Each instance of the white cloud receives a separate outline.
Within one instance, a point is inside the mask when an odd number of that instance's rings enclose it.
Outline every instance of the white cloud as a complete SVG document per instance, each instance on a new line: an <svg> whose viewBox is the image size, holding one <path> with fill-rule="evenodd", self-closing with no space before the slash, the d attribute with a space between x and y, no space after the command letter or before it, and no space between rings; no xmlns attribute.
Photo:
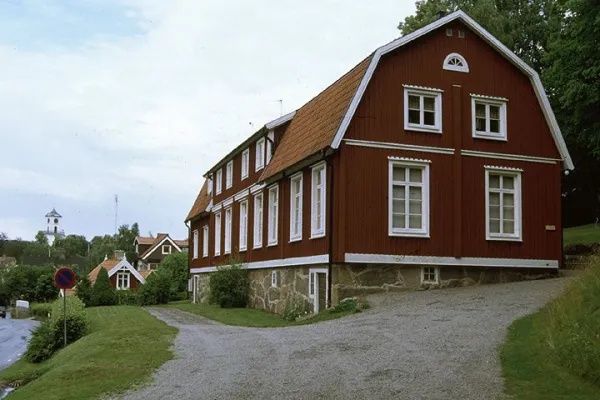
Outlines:
<svg viewBox="0 0 600 400"><path fill-rule="evenodd" d="M184 197L191 206L202 179L201 175L216 161L256 129L279 115L279 99L284 99L284 112L298 108L380 45L398 36L397 24L414 6L393 0L364 3L351 3L339 1L198 1L126 0L126 15L143 30L141 34L119 38L99 36L82 46L65 47L60 43L31 51L11 46L0 47L0 146L15 150L0 162L0 173L9 175L0 187L7 188L0 196L14 195L10 190L52 195L90 203L91 208L96 198L108 199L115 192L157 197L155 204L167 204L173 196ZM162 232L162 226L153 226L153 213L165 212L157 206L146 210L142 228ZM182 218L188 210L178 210L173 218Z"/></svg>

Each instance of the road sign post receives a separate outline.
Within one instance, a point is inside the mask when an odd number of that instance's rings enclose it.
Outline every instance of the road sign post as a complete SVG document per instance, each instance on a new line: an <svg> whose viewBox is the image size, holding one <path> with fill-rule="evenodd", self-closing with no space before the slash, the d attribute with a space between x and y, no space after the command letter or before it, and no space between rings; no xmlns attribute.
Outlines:
<svg viewBox="0 0 600 400"><path fill-rule="evenodd" d="M54 278L55 283L58 288L63 290L63 317L64 339L64 347L68 346L67 345L67 334L66 311L66 290L70 289L74 286L75 282L75 273L71 269L64 267L58 269L55 273Z"/></svg>

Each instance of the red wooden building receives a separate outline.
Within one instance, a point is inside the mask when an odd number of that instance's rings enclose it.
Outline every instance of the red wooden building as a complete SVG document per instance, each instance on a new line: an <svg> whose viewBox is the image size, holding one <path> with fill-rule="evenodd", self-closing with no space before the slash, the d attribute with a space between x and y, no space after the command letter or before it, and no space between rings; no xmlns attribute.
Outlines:
<svg viewBox="0 0 600 400"><path fill-rule="evenodd" d="M380 48L298 110L265 125L206 172L206 180L188 216L190 228L190 270L194 301L206 301L210 273L235 255L251 272L251 305L280 313L288 302L304 302L305 308L316 311L347 296L424 286L451 286L517 279L555 272L562 260L561 221L561 173L574 167L537 73L467 15L459 10Z"/></svg>

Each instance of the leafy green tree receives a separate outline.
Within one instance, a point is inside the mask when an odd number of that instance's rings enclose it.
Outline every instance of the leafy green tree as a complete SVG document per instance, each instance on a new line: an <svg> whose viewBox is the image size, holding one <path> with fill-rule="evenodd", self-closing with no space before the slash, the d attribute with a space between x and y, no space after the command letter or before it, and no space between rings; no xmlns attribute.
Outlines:
<svg viewBox="0 0 600 400"><path fill-rule="evenodd" d="M38 276L37 283L35 289L35 300L39 302L49 302L54 300L58 297L59 289L55 286L54 279L54 275L51 273L45 273Z"/></svg>
<svg viewBox="0 0 600 400"><path fill-rule="evenodd" d="M0 255L4 255L4 248L5 244L8 240L8 236L4 232L0 232Z"/></svg>
<svg viewBox="0 0 600 400"><path fill-rule="evenodd" d="M77 295L86 306L92 306L92 291L93 289L90 281L87 276L84 276L77 285L76 290Z"/></svg>
<svg viewBox="0 0 600 400"><path fill-rule="evenodd" d="M132 262L136 257L134 241L137 236L139 236L139 228L138 223L133 223L130 229L128 225L121 225L115 238L117 249L125 251L127 259Z"/></svg>
<svg viewBox="0 0 600 400"><path fill-rule="evenodd" d="M142 305L167 304L170 298L171 284L170 280L171 278L169 271L163 270L159 268L147 277L145 284L140 287L137 291L138 300L141 306Z"/></svg>
<svg viewBox="0 0 600 400"><path fill-rule="evenodd" d="M35 241L37 244L44 245L48 246L48 239L46 235L42 231L38 231L35 236Z"/></svg>
<svg viewBox="0 0 600 400"><path fill-rule="evenodd" d="M105 256L111 257L113 255L116 248L116 243L114 237L109 235L102 236L96 236L92 239L90 244L89 261L89 265L90 269L94 268L104 260Z"/></svg>
<svg viewBox="0 0 600 400"><path fill-rule="evenodd" d="M178 294L187 290L187 284L189 272L188 263L188 254L186 250L185 252L173 253L164 258L159 265L159 270L163 270L169 274L171 283L171 294L172 298L177 297Z"/></svg>
<svg viewBox="0 0 600 400"><path fill-rule="evenodd" d="M110 279L108 275L108 270L101 268L98 275L96 280L92 288L91 295L91 305L96 306L117 305L117 300L116 291L111 284Z"/></svg>
<svg viewBox="0 0 600 400"><path fill-rule="evenodd" d="M32 257L40 259L49 259L49 246L33 242L25 245L22 256Z"/></svg>
<svg viewBox="0 0 600 400"><path fill-rule="evenodd" d="M65 257L69 258L75 255L87 256L89 244L84 236L80 235L69 235L64 238L57 238L53 244L53 248L59 249L63 249Z"/></svg>

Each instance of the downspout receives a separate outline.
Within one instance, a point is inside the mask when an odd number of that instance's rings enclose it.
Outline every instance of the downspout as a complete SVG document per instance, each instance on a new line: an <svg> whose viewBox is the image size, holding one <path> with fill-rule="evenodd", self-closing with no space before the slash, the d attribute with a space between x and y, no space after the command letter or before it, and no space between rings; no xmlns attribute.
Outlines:
<svg viewBox="0 0 600 400"><path fill-rule="evenodd" d="M327 169L329 171L329 189L328 187L329 195L328 225L328 236L329 240L328 247L328 282L327 281L329 297L327 306L330 307L332 302L331 300L332 296L332 274L333 252L333 233L334 231L333 226L334 218L333 207L334 203L333 176L334 178L332 158L331 157L326 161Z"/></svg>

